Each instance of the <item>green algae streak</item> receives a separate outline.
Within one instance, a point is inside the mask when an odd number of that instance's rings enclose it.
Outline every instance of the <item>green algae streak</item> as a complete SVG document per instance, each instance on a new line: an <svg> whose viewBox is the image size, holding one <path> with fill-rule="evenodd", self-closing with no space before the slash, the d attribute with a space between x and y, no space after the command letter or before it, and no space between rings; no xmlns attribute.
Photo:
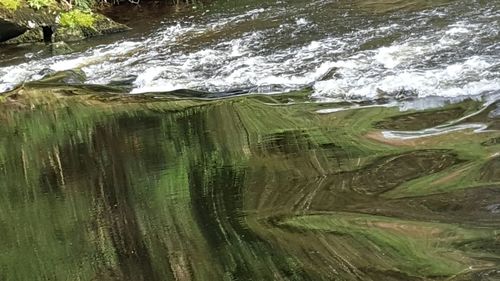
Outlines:
<svg viewBox="0 0 500 281"><path fill-rule="evenodd" d="M22 86L0 100L0 232L0 280L498 280L500 263L500 150L497 131L477 133L467 130L413 139L385 139L379 129L416 130L445 123L479 110L481 103L469 101L432 111L402 113L396 108L378 107L344 110L329 114L318 114L317 110L342 105L306 103L309 93L303 92L269 96L252 95L213 100L200 94L195 98L185 98L196 93L178 93L134 96L120 95L120 89L96 86L68 86L51 79ZM471 118L492 128L498 125L498 119L486 113Z"/></svg>

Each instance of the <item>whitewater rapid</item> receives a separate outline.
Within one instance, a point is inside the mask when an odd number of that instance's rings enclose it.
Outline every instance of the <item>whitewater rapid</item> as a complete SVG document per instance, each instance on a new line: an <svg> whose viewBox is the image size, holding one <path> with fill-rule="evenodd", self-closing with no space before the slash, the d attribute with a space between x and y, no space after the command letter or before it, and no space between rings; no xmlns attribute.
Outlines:
<svg viewBox="0 0 500 281"><path fill-rule="evenodd" d="M83 52L38 59L27 59L25 63L0 67L0 92L5 92L25 82L40 79L49 72L80 69L86 74L88 84L127 84L131 94L150 92L164 92L180 89L191 89L216 93L232 92L273 93L311 88L313 97L319 100L368 100L384 97L413 97L418 98L435 97L452 98L485 95L497 95L500 90L500 12L495 4L486 4L481 1L452 1L446 5L421 11L392 13L368 17L358 10L339 10L337 1L318 1L285 9L286 2L277 2L272 5L250 9L245 12L208 13L205 18L194 21L166 21L160 29L143 37L93 47ZM338 13L335 17L327 16L334 11Z"/></svg>

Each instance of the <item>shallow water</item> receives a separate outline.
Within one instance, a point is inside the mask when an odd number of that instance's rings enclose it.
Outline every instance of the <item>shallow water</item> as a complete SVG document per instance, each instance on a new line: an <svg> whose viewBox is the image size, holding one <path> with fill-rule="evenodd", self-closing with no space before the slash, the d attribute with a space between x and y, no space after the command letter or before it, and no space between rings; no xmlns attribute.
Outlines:
<svg viewBox="0 0 500 281"><path fill-rule="evenodd" d="M103 88L59 85L54 78L45 82L28 84L12 93L0 105L0 118L4 125L0 129L0 246L0 279L5 280L498 280L500 265L499 227L500 223L500 164L498 102L490 104L469 100L439 109L401 113L397 107L386 106L344 109L345 104L304 103L308 98L308 92L273 95L254 95L224 99L188 98L170 95L119 95ZM442 129L440 134L419 133L427 128ZM326 107L339 108L334 113L317 113ZM482 124L482 132L472 132L473 124ZM420 137L398 136L403 132Z"/></svg>
<svg viewBox="0 0 500 281"><path fill-rule="evenodd" d="M287 1L268 2L251 0L234 3L219 0L212 4L200 5L192 12L182 10L162 18L147 14L143 17L152 18L152 28L146 28L143 21L131 22L141 33L129 34L129 39L92 47L92 44L100 44L99 39L89 41L81 51L66 56L50 57L31 52L24 63L6 61L0 69L0 90L4 91L26 80L36 80L53 71L81 68L88 77L86 83L102 84L117 83L127 85L131 93L162 92L178 89L191 89L213 92L249 92L270 93L287 91L313 87L313 96L321 100L337 99L359 100L383 97L399 98L437 96L453 99L457 97L498 94L500 88L499 1L404 1Z"/></svg>
<svg viewBox="0 0 500 281"><path fill-rule="evenodd" d="M316 1L284 1L272 3L249 1L221 1L191 10L177 10L148 26L139 22L132 33L91 40L74 47L78 52L51 58L44 46L12 47L1 56L0 83L3 91L14 88L0 98L0 280L389 280L500 280L500 125L498 27L499 1Z"/></svg>

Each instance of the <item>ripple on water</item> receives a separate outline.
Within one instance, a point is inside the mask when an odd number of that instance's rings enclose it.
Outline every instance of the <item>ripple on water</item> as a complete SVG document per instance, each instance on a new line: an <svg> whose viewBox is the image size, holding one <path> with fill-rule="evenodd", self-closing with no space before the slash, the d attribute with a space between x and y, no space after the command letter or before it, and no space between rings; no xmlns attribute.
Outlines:
<svg viewBox="0 0 500 281"><path fill-rule="evenodd" d="M136 78L132 83L131 93L161 92L187 88L218 93L244 89L253 92L269 93L313 87L313 96L319 100L334 98L353 100L375 99L382 93L389 96L405 91L414 93L418 97L438 96L448 98L477 95L500 90L500 76L498 48L498 27L495 23L499 14L494 4L471 0L466 7L451 0L436 4L435 8L411 4L387 10L374 16L367 15L364 3L349 6L343 1L320 1L308 4L278 2L244 12L216 12L192 23L166 21L165 26L144 38L98 46L84 52L48 58L0 68L0 91L6 91L25 81L41 79L40 71L48 67L55 71L80 68L87 74L87 83L103 84ZM325 78L333 69L336 75Z"/></svg>

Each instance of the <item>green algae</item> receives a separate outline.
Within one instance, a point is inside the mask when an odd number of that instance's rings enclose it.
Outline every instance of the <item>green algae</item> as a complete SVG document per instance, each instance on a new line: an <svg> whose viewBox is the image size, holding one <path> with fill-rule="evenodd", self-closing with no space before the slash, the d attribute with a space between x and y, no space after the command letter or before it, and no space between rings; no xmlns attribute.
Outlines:
<svg viewBox="0 0 500 281"><path fill-rule="evenodd" d="M467 280L471 275L492 272L500 265L497 230L500 223L496 207L500 195L495 145L480 145L499 137L496 131L476 134L462 131L410 141L373 138L381 122L402 120L406 129L417 127L409 121L435 125L479 109L477 103L463 102L438 122L425 120L436 115L419 113L411 118L394 108L362 108L326 114L316 113L326 106L307 102L308 91L272 96L251 95L214 99L202 93L180 92L129 96L120 94L120 88L70 85L65 80L70 74L27 84L7 94L0 103L0 190L1 280L332 280L381 280L381 275L390 280ZM487 113L473 120L488 122Z"/></svg>

